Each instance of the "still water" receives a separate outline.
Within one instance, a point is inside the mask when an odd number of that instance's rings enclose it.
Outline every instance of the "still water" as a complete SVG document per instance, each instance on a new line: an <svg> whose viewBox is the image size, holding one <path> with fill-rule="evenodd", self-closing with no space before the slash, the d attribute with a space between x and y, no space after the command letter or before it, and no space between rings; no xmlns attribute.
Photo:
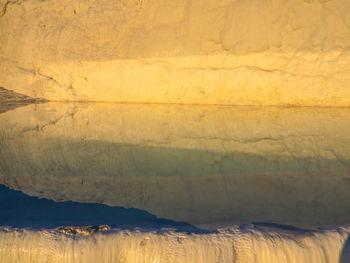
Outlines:
<svg viewBox="0 0 350 263"><path fill-rule="evenodd" d="M146 210L158 217L195 224L212 224L264 222L298 225L336 225L350 223L350 109L314 108L277 108L208 106L101 104L46 103L22 107L0 114L0 183L29 195L57 201L68 201L96 203Z"/></svg>
<svg viewBox="0 0 350 263"><path fill-rule="evenodd" d="M115 227L147 224L155 227L164 225L191 226L194 232L210 230L229 225L249 225L296 230L323 228L341 227L350 224L350 108L298 108L168 105L88 103L53 103L34 104L2 111L0 118L0 226L41 228L63 225L108 224Z"/></svg>

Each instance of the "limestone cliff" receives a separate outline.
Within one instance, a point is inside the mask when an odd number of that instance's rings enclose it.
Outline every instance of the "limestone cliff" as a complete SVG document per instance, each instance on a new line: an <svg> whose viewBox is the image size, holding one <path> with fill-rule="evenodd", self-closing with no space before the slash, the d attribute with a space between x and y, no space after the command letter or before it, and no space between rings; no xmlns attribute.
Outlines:
<svg viewBox="0 0 350 263"><path fill-rule="evenodd" d="M350 1L333 0L329 1L319 0L180 0L176 1L164 0L0 0L0 86L34 97L41 97L52 100L144 102L279 105L307 105L350 106Z"/></svg>

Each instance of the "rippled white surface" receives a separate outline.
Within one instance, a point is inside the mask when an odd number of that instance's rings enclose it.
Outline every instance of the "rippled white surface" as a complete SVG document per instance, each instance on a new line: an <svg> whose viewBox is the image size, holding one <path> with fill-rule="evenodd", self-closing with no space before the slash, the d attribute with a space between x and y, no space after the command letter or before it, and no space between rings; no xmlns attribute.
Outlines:
<svg viewBox="0 0 350 263"><path fill-rule="evenodd" d="M134 231L113 231L107 234L96 234L91 237L80 237L72 238L53 231L43 231L39 232L23 231L0 232L0 261L5 262L94 262L179 262L183 263L220 262L251 263L257 262L262 263L298 263L303 262L314 263L344 263L349 262L349 254L344 253L344 245L350 229L342 229L303 233L299 232L284 232L274 230L247 228L243 230L239 229L220 230L220 233L208 234L191 234L177 233L170 231L146 232Z"/></svg>

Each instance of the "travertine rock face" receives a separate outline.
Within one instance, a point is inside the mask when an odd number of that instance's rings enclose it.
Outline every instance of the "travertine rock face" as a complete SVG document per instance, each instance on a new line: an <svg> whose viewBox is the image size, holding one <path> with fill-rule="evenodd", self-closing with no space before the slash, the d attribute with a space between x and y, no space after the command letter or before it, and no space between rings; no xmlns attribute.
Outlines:
<svg viewBox="0 0 350 263"><path fill-rule="evenodd" d="M150 262L189 263L224 262L247 263L247 262L270 263L348 263L349 257L344 251L349 233L349 228L301 232L303 231L278 231L278 229L258 229L249 227L245 229L234 228L230 229L220 229L217 233L205 234L191 234L160 230L152 232L148 231L112 231L107 234L101 233L95 234L91 237L82 238L78 236L71 238L54 231L37 231L0 229L0 261L5 262L17 262L26 263L39 262L62 263L78 262L95 263L115 263L124 262L129 263Z"/></svg>
<svg viewBox="0 0 350 263"><path fill-rule="evenodd" d="M33 97L40 97L53 100L80 100L142 102L156 102L277 105L283 104L345 106L350 106L350 2L338 0L324 1L318 0L195 0L189 1L149 0L0 0L0 86Z"/></svg>

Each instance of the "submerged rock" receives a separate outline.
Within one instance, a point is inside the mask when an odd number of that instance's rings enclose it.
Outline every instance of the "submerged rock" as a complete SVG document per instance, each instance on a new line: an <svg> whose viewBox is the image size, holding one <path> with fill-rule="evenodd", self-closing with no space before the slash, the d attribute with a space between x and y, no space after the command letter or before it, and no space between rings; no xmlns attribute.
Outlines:
<svg viewBox="0 0 350 263"><path fill-rule="evenodd" d="M99 226L65 226L57 227L56 230L63 233L67 235L72 235L70 236L76 235L89 236L97 232L106 231L110 230L110 227L107 225L101 225Z"/></svg>

